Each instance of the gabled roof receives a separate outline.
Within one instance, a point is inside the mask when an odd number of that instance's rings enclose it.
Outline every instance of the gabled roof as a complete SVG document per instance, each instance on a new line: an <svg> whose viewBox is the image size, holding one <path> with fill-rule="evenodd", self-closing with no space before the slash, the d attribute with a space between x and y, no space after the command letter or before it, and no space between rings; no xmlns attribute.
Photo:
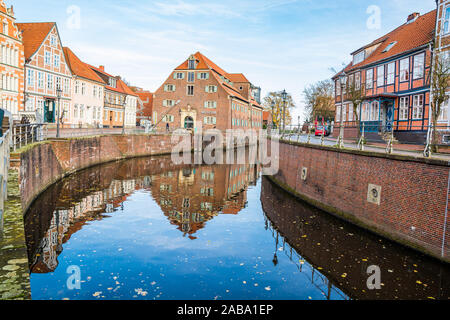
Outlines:
<svg viewBox="0 0 450 320"><path fill-rule="evenodd" d="M25 59L29 59L40 47L52 29L56 24L55 22L44 22L40 23L18 23L16 24L18 28L22 33L24 49Z"/></svg>
<svg viewBox="0 0 450 320"><path fill-rule="evenodd" d="M216 79L224 90L231 96L237 98L246 102L250 102L257 106L260 106L252 96L250 101L242 96L239 91L230 84L225 81L225 78L231 82L249 82L245 76L241 73L233 74L228 73L213 62L208 58L199 52L198 52L193 55L197 61L196 70L204 70L209 69L213 71L212 74ZM188 70L188 59L174 70Z"/></svg>
<svg viewBox="0 0 450 320"><path fill-rule="evenodd" d="M107 84L106 82L105 88L109 90L124 94L133 96L138 97L138 95L127 86L124 81L119 78L121 77L114 76L105 72L105 71L101 69L88 64L85 64L88 66L93 70L97 72L105 75L112 78L116 79L117 88L111 87L108 82Z"/></svg>
<svg viewBox="0 0 450 320"><path fill-rule="evenodd" d="M379 38L367 45L354 52L357 52L363 49L377 45L378 46L365 60L358 64L354 65L351 62L343 71L348 72L357 69L389 59L414 50L424 46L433 41L435 33L436 21L436 17L437 9L418 17L416 20L404 24L387 34ZM389 51L383 52L390 43L395 43Z"/></svg>
<svg viewBox="0 0 450 320"><path fill-rule="evenodd" d="M105 84L105 83L89 66L89 65L83 62L72 52L70 48L66 47L63 48L65 54L67 63L73 74L86 79L98 82Z"/></svg>
<svg viewBox="0 0 450 320"><path fill-rule="evenodd" d="M249 82L249 81L245 76L245 75L241 73L236 73L238 74L227 74L227 78L232 82L243 83Z"/></svg>

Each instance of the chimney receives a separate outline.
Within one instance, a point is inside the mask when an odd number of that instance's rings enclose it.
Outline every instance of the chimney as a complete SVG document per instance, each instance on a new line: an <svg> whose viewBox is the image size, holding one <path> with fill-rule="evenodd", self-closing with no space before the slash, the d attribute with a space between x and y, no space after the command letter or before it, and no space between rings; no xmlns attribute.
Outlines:
<svg viewBox="0 0 450 320"><path fill-rule="evenodd" d="M105 68L102 64L101 66L100 64L99 69L104 72L105 70Z"/></svg>
<svg viewBox="0 0 450 320"><path fill-rule="evenodd" d="M420 13L416 12L411 14L410 14L407 19L407 22L410 22L416 20L420 15Z"/></svg>

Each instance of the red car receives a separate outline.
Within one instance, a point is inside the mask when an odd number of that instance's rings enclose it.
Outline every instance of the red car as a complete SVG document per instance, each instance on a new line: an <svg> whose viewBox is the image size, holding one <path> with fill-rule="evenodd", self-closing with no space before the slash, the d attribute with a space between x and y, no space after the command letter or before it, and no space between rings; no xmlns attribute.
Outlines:
<svg viewBox="0 0 450 320"><path fill-rule="evenodd" d="M324 136L329 136L330 134L330 130L325 126L317 126L316 130L315 131L315 136L322 136L322 131Z"/></svg>

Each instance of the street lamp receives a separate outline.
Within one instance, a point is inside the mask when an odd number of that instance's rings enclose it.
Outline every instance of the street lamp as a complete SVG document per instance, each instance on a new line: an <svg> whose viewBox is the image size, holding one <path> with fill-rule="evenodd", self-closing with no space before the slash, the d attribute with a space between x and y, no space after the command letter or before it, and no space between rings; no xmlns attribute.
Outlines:
<svg viewBox="0 0 450 320"><path fill-rule="evenodd" d="M274 129L275 124L274 117L274 116L275 100L272 100L271 105L271 119L272 117L271 129Z"/></svg>
<svg viewBox="0 0 450 320"><path fill-rule="evenodd" d="M282 94L281 94L283 102L283 135L285 131L285 124L286 110L286 106L287 94L286 90L283 90Z"/></svg>
<svg viewBox="0 0 450 320"><path fill-rule="evenodd" d="M337 147L339 148L343 148L344 146L344 130L343 117L344 97L344 91L346 87L347 77L346 73L343 71L339 77L339 80L341 88L341 97L340 118L340 130L339 137L337 143Z"/></svg>
<svg viewBox="0 0 450 320"><path fill-rule="evenodd" d="M126 112L125 114L126 108L127 96L125 96L123 104L123 115L122 120L123 124L122 129L122 135L125 135L125 118Z"/></svg>
<svg viewBox="0 0 450 320"><path fill-rule="evenodd" d="M62 91L59 85L58 85L56 90L58 102L57 117L57 132L56 137L59 138L60 138L60 101L62 93Z"/></svg>

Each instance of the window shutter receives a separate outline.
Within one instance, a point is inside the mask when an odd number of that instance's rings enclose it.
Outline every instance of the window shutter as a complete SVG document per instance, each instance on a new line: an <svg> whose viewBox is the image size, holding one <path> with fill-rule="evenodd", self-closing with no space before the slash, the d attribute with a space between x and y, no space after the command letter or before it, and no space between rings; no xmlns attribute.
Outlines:
<svg viewBox="0 0 450 320"><path fill-rule="evenodd" d="M204 117L204 124L207 124L207 117Z"/></svg>
<svg viewBox="0 0 450 320"><path fill-rule="evenodd" d="M167 100L163 100L163 106L166 107L167 105Z"/></svg>
<svg viewBox="0 0 450 320"><path fill-rule="evenodd" d="M206 73L206 79L209 79L209 73Z"/></svg>
<svg viewBox="0 0 450 320"><path fill-rule="evenodd" d="M205 88L205 92L209 93L209 86L206 86Z"/></svg>
<svg viewBox="0 0 450 320"><path fill-rule="evenodd" d="M177 72L174 72L173 75L173 79L176 79L177 77Z"/></svg>
<svg viewBox="0 0 450 320"><path fill-rule="evenodd" d="M217 86L214 86L214 92L217 92Z"/></svg>
<svg viewBox="0 0 450 320"><path fill-rule="evenodd" d="M214 108L217 108L217 101L215 101L214 104Z"/></svg>
<svg viewBox="0 0 450 320"><path fill-rule="evenodd" d="M216 122L216 117L213 117L213 123L215 126Z"/></svg>
<svg viewBox="0 0 450 320"><path fill-rule="evenodd" d="M199 73L201 72L197 73L197 77L200 81L201 77L201 73Z"/></svg>
<svg viewBox="0 0 450 320"><path fill-rule="evenodd" d="M204 108L208 108L208 101L205 101L204 104Z"/></svg>
<svg viewBox="0 0 450 320"><path fill-rule="evenodd" d="M164 85L164 91L167 92L168 86L169 85Z"/></svg>
<svg viewBox="0 0 450 320"><path fill-rule="evenodd" d="M176 91L176 87L177 86L173 85L173 91Z"/></svg>

